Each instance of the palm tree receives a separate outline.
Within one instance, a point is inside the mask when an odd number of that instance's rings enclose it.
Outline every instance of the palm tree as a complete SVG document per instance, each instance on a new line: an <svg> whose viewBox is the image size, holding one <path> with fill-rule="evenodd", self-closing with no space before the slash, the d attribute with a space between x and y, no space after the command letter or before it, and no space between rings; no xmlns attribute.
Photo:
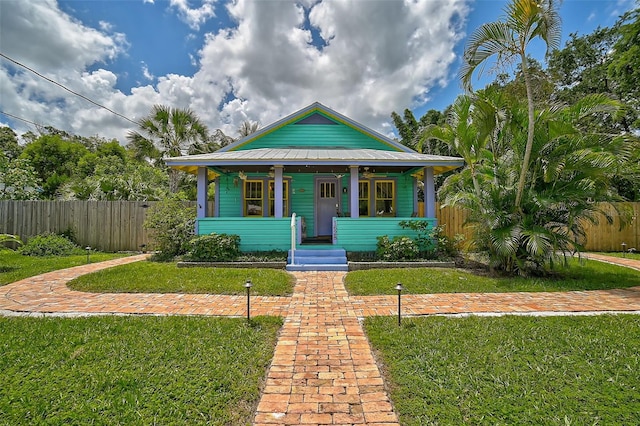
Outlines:
<svg viewBox="0 0 640 426"><path fill-rule="evenodd" d="M243 138L250 135L250 134L254 133L258 130L260 125L259 122L255 122L248 120L244 120L241 124L238 130L238 135L239 133L240 138Z"/></svg>
<svg viewBox="0 0 640 426"><path fill-rule="evenodd" d="M608 134L590 131L583 122L619 112L621 105L601 95L593 95L582 99L570 106L553 105L536 111L536 123L532 153L539 161L532 162L527 190L523 195L521 203L522 214L513 210L516 193L522 148L518 142L526 139L524 123L527 119L527 106L514 98L497 109L500 99L493 94L482 91L471 99L471 106L463 108L472 112L447 123L441 131L461 152L468 163L463 171L448 178L439 194L445 205L461 205L469 214L467 223L473 227L475 247L488 253L492 267L510 273L526 274L533 271L543 271L554 266L557 252L568 253L581 250L585 234L585 224L598 220L600 213L611 222L606 203L622 200L612 187L612 180L632 155L633 137L628 135ZM487 137L469 138L469 129ZM438 134L433 129L430 136ZM466 141L463 145L455 139Z"/></svg>
<svg viewBox="0 0 640 426"><path fill-rule="evenodd" d="M142 133L135 131L130 131L127 137L132 145L148 147L150 143L158 149L162 157L173 157L186 154L192 145L206 142L208 138L208 130L192 110L188 109L175 108L162 105L155 105L148 116L137 121ZM169 183L171 192L175 192L178 188L179 176L177 170L169 169Z"/></svg>
<svg viewBox="0 0 640 426"><path fill-rule="evenodd" d="M556 9L557 5L554 0L514 0L504 8L506 15L505 20L485 24L478 28L471 36L464 52L464 62L460 72L463 85L467 90L471 90L471 79L474 71L491 57L496 56L499 64L519 59L527 95L528 117L527 135L524 155L520 171L514 206L517 211L521 210L521 203L528 172L535 133L534 100L531 84L526 51L529 44L533 39L540 38L545 42L548 51L558 48L561 36L561 20Z"/></svg>

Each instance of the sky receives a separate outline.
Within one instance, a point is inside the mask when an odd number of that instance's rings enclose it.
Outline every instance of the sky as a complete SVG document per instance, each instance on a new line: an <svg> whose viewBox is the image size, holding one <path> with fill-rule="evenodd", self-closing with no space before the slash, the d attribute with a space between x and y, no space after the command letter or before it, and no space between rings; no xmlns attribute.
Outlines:
<svg viewBox="0 0 640 426"><path fill-rule="evenodd" d="M263 127L317 101L383 134L394 135L390 114L410 108L418 118L430 109L444 110L462 91L457 75L466 39L480 25L503 17L506 0L85 0L0 0L0 54L0 106L0 125L8 125L19 134L37 129L32 123L51 126L82 136L100 136L126 144L127 132L136 128L133 122L149 114L154 104L192 109L211 131L218 129L235 138L240 125L244 120L258 121ZM635 7L635 0L564 0L559 9L563 22L562 46L571 33L588 34L598 27L611 26L621 14ZM473 79L473 88L481 88L494 78L486 73ZM539 43L532 45L531 55L543 62L544 48ZM65 90L63 86L90 99L94 104Z"/></svg>

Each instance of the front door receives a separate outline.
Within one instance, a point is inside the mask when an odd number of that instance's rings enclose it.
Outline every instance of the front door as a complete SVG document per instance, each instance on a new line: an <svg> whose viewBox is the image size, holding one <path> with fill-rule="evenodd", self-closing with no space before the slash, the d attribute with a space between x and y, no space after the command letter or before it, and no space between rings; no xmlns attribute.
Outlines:
<svg viewBox="0 0 640 426"><path fill-rule="evenodd" d="M316 181L316 210L315 214L316 218L316 236L328 236L332 235L332 218L336 216L339 209L339 199L338 180L335 178L318 178Z"/></svg>

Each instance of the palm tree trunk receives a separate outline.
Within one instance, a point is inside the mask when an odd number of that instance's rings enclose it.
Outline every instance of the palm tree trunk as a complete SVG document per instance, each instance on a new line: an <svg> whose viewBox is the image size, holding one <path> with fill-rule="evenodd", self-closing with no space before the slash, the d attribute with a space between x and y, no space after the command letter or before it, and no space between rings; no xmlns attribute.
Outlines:
<svg viewBox="0 0 640 426"><path fill-rule="evenodd" d="M526 181L534 139L535 124L533 95L532 94L527 62L526 54L523 48L521 55L522 62L521 63L523 76L524 78L527 95L528 113L528 129L526 146L519 180L516 194L515 209L519 211Z"/></svg>

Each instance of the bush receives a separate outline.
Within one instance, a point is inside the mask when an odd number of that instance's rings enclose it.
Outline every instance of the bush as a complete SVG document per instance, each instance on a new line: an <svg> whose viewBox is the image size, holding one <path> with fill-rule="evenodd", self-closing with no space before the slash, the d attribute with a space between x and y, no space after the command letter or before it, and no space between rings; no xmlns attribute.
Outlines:
<svg viewBox="0 0 640 426"><path fill-rule="evenodd" d="M188 260L197 261L231 261L236 259L240 254L239 246L241 238L237 235L223 234L214 234L201 236L194 238L190 241L190 249L186 257Z"/></svg>
<svg viewBox="0 0 640 426"><path fill-rule="evenodd" d="M195 230L195 207L191 208L185 206L185 201L174 196L159 202L150 209L144 224L145 228L150 230L153 243L152 248L160 252L154 256L154 260L163 261L169 261L177 256L186 254L190 247L189 242L193 238Z"/></svg>
<svg viewBox="0 0 640 426"><path fill-rule="evenodd" d="M412 260L417 258L419 254L419 249L417 243L409 237L405 236L397 236L390 240L388 235L376 237L378 241L376 253L381 259L389 261L406 260Z"/></svg>
<svg viewBox="0 0 640 426"><path fill-rule="evenodd" d="M83 253L82 249L63 236L50 233L38 235L28 240L27 244L26 244L18 250L24 255L33 256L66 256Z"/></svg>

